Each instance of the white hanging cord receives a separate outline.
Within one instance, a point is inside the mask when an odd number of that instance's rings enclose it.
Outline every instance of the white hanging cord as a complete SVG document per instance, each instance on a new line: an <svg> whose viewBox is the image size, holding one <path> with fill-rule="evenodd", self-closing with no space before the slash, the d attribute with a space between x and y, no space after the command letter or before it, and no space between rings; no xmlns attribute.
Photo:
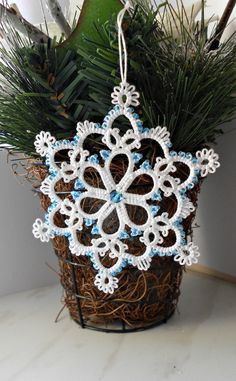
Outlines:
<svg viewBox="0 0 236 381"><path fill-rule="evenodd" d="M139 98L140 96L136 89L134 85L130 85L127 81L128 59L127 48L124 33L122 26L123 21L125 13L131 6L130 2L126 1L123 9L119 13L117 17L118 33L119 56L120 70L121 81L119 86L115 86L113 91L111 95L112 99L112 104L118 105L120 108L126 109L131 106L137 107L140 103L139 102Z"/></svg>
<svg viewBox="0 0 236 381"><path fill-rule="evenodd" d="M127 81L127 67L128 63L127 52L127 48L123 30L122 25L124 16L126 12L131 6L130 2L126 0L126 2L123 9L119 12L117 19L118 29L118 35L119 53L120 69L121 79L121 83L126 85Z"/></svg>

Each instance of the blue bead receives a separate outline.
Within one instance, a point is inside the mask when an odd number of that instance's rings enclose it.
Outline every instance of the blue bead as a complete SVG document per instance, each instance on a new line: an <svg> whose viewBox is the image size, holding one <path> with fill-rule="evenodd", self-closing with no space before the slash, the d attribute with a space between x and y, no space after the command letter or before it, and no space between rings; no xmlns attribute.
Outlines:
<svg viewBox="0 0 236 381"><path fill-rule="evenodd" d="M81 194L81 192L76 191L72 191L71 194L74 200L76 200L80 198Z"/></svg>
<svg viewBox="0 0 236 381"><path fill-rule="evenodd" d="M88 160L90 162L93 164L99 164L98 156L99 155L95 154L91 156L90 156Z"/></svg>
<svg viewBox="0 0 236 381"><path fill-rule="evenodd" d="M192 154L190 153L186 153L186 158L190 160L192 160Z"/></svg>
<svg viewBox="0 0 236 381"><path fill-rule="evenodd" d="M108 126L106 122L103 122L102 126L101 127L102 129L106 129Z"/></svg>
<svg viewBox="0 0 236 381"><path fill-rule="evenodd" d="M143 133L144 131L143 125L141 124L140 126L138 123L138 129L139 133Z"/></svg>
<svg viewBox="0 0 236 381"><path fill-rule="evenodd" d="M140 168L144 170L150 170L152 168L149 161L147 160L145 160L142 164Z"/></svg>
<svg viewBox="0 0 236 381"><path fill-rule="evenodd" d="M122 239L120 240L124 239L128 239L129 238L129 234L126 232L124 231L119 234L119 239Z"/></svg>
<svg viewBox="0 0 236 381"><path fill-rule="evenodd" d="M86 254L86 256L93 257L93 252L92 251L88 251L84 254Z"/></svg>
<svg viewBox="0 0 236 381"><path fill-rule="evenodd" d="M92 229L91 234L95 235L100 234L100 231L97 225L94 225Z"/></svg>
<svg viewBox="0 0 236 381"><path fill-rule="evenodd" d="M194 188L194 183L190 183L187 187L187 189L191 190L192 189Z"/></svg>
<svg viewBox="0 0 236 381"><path fill-rule="evenodd" d="M156 216L158 212L160 209L160 207L158 206L152 205L151 207L151 211L154 216Z"/></svg>
<svg viewBox="0 0 236 381"><path fill-rule="evenodd" d="M113 190L110 194L110 198L112 202L116 203L120 203L124 198L122 194L121 193L114 190L114 192Z"/></svg>
<svg viewBox="0 0 236 381"><path fill-rule="evenodd" d="M133 153L132 156L134 163L137 163L142 159L143 155L139 153Z"/></svg>
<svg viewBox="0 0 236 381"><path fill-rule="evenodd" d="M48 210L49 213L53 211L57 206L57 202L54 201L49 207Z"/></svg>
<svg viewBox="0 0 236 381"><path fill-rule="evenodd" d="M93 225L94 224L94 220L87 218L85 220L85 225L88 227Z"/></svg>
<svg viewBox="0 0 236 381"><path fill-rule="evenodd" d="M156 192L156 194L155 192L151 198L151 200L156 201L161 201L162 199L160 192Z"/></svg>
<svg viewBox="0 0 236 381"><path fill-rule="evenodd" d="M107 150L101 150L100 153L100 157L101 155L102 159L107 160L109 158L111 151Z"/></svg>
<svg viewBox="0 0 236 381"><path fill-rule="evenodd" d="M148 254L152 257L158 254L158 250L153 248L152 247L150 254Z"/></svg>
<svg viewBox="0 0 236 381"><path fill-rule="evenodd" d="M82 180L77 179L75 182L74 186L75 190L81 190L85 189L84 184L80 181Z"/></svg>
<svg viewBox="0 0 236 381"><path fill-rule="evenodd" d="M140 230L136 228L132 228L131 231L131 236L135 237L141 235L142 234L141 230Z"/></svg>

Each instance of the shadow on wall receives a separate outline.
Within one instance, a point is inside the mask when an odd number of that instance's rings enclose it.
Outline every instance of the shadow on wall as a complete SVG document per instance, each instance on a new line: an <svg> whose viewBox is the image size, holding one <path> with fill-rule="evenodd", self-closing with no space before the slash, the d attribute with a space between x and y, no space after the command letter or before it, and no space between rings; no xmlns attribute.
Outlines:
<svg viewBox="0 0 236 381"><path fill-rule="evenodd" d="M0 151L0 171L1 175L0 192L0 209L1 213L0 236L0 241L1 245L0 250L0 295L11 293L38 287L45 286L58 282L57 275L46 266L44 262L48 262L53 268L57 268L55 255L50 244L45 246L33 237L32 232L32 224L39 213L39 202L38 198L34 196L30 186L26 181L24 185L20 185L14 176L10 166L7 162L6 152Z"/></svg>
<svg viewBox="0 0 236 381"><path fill-rule="evenodd" d="M236 121L232 121L226 128L226 134L219 138L219 144L215 147L215 151L220 155L221 167L214 176L209 176L203 184L201 194L199 200L199 206L196 221L200 228L194 229L194 240L199 245L201 254L200 263L214 269L231 275L236 276L236 184Z"/></svg>

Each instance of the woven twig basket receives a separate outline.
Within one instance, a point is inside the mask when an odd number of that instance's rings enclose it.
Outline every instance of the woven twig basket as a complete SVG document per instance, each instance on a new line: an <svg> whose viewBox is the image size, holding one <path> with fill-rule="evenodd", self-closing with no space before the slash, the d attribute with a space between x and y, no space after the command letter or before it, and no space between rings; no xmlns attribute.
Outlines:
<svg viewBox="0 0 236 381"><path fill-rule="evenodd" d="M81 327L110 332L126 332L146 329L166 322L175 312L180 294L180 288L184 267L175 262L172 257L154 257L149 271L141 271L131 266L127 266L120 275L119 280L119 288L111 295L107 295L98 290L94 283L94 279L96 274L90 260L86 257L77 257L71 254L69 248L67 238L63 237L56 237L53 241L53 245L59 262L60 276L60 280L64 290L64 301L73 320L77 322ZM47 175L47 170L39 165L28 168L31 175L41 183ZM187 237L192 231L192 223L195 216L193 212L184 223L184 229ZM200 186L196 186L193 190L189 191L189 196L192 202L196 205ZM40 193L40 199L42 207L46 211L50 204L48 197ZM63 184L60 188L60 192L66 192L70 190L71 184ZM63 223L63 216L58 214L58 219L57 224ZM173 202L168 208L174 208ZM85 231L81 233L87 239ZM138 249L133 246L133 252ZM110 261L109 257L105 260Z"/></svg>

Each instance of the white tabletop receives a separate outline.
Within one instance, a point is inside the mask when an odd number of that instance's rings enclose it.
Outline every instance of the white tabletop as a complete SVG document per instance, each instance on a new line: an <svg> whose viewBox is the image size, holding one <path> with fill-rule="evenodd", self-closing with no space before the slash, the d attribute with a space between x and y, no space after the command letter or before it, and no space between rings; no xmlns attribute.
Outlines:
<svg viewBox="0 0 236 381"><path fill-rule="evenodd" d="M179 307L179 312L166 324L144 332L123 334L112 334L102 333L81 329L69 318L66 310L61 317L59 323L55 324L54 320L60 308L61 287L57 285L47 288L43 288L0 298L0 381L127 381L141 381L185 380L198 381L202 379L210 381L236 381L236 286L191 273L185 275Z"/></svg>

